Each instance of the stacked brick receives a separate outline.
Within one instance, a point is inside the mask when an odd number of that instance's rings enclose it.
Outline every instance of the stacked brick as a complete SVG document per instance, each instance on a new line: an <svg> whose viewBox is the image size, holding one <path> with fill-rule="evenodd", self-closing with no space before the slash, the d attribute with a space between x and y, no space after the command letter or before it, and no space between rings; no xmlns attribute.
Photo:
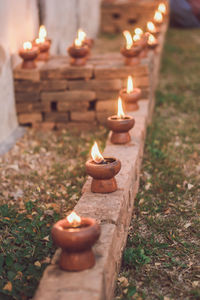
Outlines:
<svg viewBox="0 0 200 300"><path fill-rule="evenodd" d="M105 0L102 2L101 17L101 31L107 33L118 33L124 30L128 30L133 31L133 26L145 27L148 20L152 20L156 9L157 9L158 5L161 1L159 0ZM167 4L169 2L166 0L162 0L162 2Z"/></svg>
<svg viewBox="0 0 200 300"><path fill-rule="evenodd" d="M116 105L119 91L125 85L128 75L133 75L135 87L141 87L143 91L143 98L147 98L151 93L151 83L149 74L152 74L152 69L154 65L155 54L150 50L148 58L141 61L141 63L133 67L124 66L123 59L119 53L107 54L96 56L90 59L85 67L74 67L69 65L68 57L53 57L47 62L38 65L37 69L29 70L25 70L18 66L14 69L14 78L16 102L16 106L19 124L24 125L30 125L37 128L43 128L50 129L67 127L69 123L104 123L107 116L111 113L116 113L117 109Z"/></svg>

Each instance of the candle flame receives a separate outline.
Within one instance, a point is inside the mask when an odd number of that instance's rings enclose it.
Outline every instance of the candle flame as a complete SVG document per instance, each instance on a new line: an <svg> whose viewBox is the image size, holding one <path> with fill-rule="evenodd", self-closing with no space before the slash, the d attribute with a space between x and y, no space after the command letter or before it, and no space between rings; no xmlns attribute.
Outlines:
<svg viewBox="0 0 200 300"><path fill-rule="evenodd" d="M80 39L76 38L74 42L75 46L77 47L81 47L82 45L82 41Z"/></svg>
<svg viewBox="0 0 200 300"><path fill-rule="evenodd" d="M162 13L162 14L166 14L166 5L164 3L160 3L158 7L158 11Z"/></svg>
<svg viewBox="0 0 200 300"><path fill-rule="evenodd" d="M140 36L143 35L143 30L140 28L136 28L134 32L135 32L135 34Z"/></svg>
<svg viewBox="0 0 200 300"><path fill-rule="evenodd" d="M129 31L124 31L123 34L126 40L126 47L127 49L131 49L132 45L133 47L133 42L131 34Z"/></svg>
<svg viewBox="0 0 200 300"><path fill-rule="evenodd" d="M163 16L161 12L160 11L156 11L154 17L154 21L158 23L162 23L163 21Z"/></svg>
<svg viewBox="0 0 200 300"><path fill-rule="evenodd" d="M78 32L77 36L79 41L81 41L81 43L85 41L83 40L85 40L87 35L86 34L82 29L79 29Z"/></svg>
<svg viewBox="0 0 200 300"><path fill-rule="evenodd" d="M47 37L47 31L44 25L41 25L39 29L39 39L45 40Z"/></svg>
<svg viewBox="0 0 200 300"><path fill-rule="evenodd" d="M154 33L156 32L156 28L153 22L147 22L147 28L149 32Z"/></svg>
<svg viewBox="0 0 200 300"><path fill-rule="evenodd" d="M24 50L28 50L32 49L32 43L29 41L25 42L24 41L23 48Z"/></svg>
<svg viewBox="0 0 200 300"><path fill-rule="evenodd" d="M123 109L122 105L122 101L120 97L118 99L118 111L117 116L120 118L124 118L125 115Z"/></svg>
<svg viewBox="0 0 200 300"><path fill-rule="evenodd" d="M133 81L131 76L128 76L127 85L127 92L128 94L132 92L133 92L134 88L133 87Z"/></svg>
<svg viewBox="0 0 200 300"><path fill-rule="evenodd" d="M104 159L101 153L100 153L96 140L91 150L91 155L94 162L98 164L104 161Z"/></svg>
<svg viewBox="0 0 200 300"><path fill-rule="evenodd" d="M135 42L140 40L141 38L141 36L137 34L136 33L133 37L133 41Z"/></svg>
<svg viewBox="0 0 200 300"><path fill-rule="evenodd" d="M81 219L74 211L69 215L67 216L67 220L70 224L72 227L78 227L81 223Z"/></svg>
<svg viewBox="0 0 200 300"><path fill-rule="evenodd" d="M156 40L154 36L151 34L150 34L148 38L148 44L151 45L155 44Z"/></svg>

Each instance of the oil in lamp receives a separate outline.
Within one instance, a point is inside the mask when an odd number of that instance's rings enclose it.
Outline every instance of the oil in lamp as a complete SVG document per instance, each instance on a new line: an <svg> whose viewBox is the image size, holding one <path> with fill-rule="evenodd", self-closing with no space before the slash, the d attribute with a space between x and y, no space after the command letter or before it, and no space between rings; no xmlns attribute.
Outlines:
<svg viewBox="0 0 200 300"><path fill-rule="evenodd" d="M163 16L161 12L157 10L155 13L154 18L154 23L159 26L162 25L163 21Z"/></svg>
<svg viewBox="0 0 200 300"><path fill-rule="evenodd" d="M139 59L139 55L142 49L142 46L140 45L135 41L133 41L131 33L128 31L124 31L123 33L125 37L126 41L126 45L125 47L121 49L121 53L124 57L125 59L124 61L125 65L133 65L138 64L140 60ZM137 34L136 39L139 39L139 37Z"/></svg>
<svg viewBox="0 0 200 300"><path fill-rule="evenodd" d="M165 16L167 13L167 9L165 4L164 3L160 3L158 7L158 11L160 12Z"/></svg>
<svg viewBox="0 0 200 300"><path fill-rule="evenodd" d="M92 177L91 190L94 193L109 193L113 192L117 190L117 185L116 180L114 176L120 171L121 167L121 162L117 159L113 157L103 157L98 148L98 146L96 142L95 142L92 148L91 153L92 158L87 161L86 164L86 173Z"/></svg>
<svg viewBox="0 0 200 300"><path fill-rule="evenodd" d="M23 59L22 68L25 69L32 69L37 67L35 61L38 55L39 51L38 47L31 45L33 44L29 41L28 41L23 44L23 48L19 49L19 56Z"/></svg>
<svg viewBox="0 0 200 300"><path fill-rule="evenodd" d="M151 34L150 33L148 40L148 47L151 49L155 49L158 45L158 40Z"/></svg>
<svg viewBox="0 0 200 300"><path fill-rule="evenodd" d="M111 137L111 142L114 144L124 144L128 143L131 139L129 132L130 129L134 127L135 122L134 118L131 116L125 115L123 109L122 105L122 101L120 97L118 99L118 114L110 117L108 117L107 122L109 128L112 132Z"/></svg>
<svg viewBox="0 0 200 300"><path fill-rule="evenodd" d="M85 32L81 29L79 29L78 32L78 38L82 43L84 45L89 46L87 47L92 48L93 44L94 44L94 40L90 38L88 38Z"/></svg>
<svg viewBox="0 0 200 300"><path fill-rule="evenodd" d="M147 31L151 34L156 35L154 36L158 36L160 32L159 28L155 26L156 25L152 22L147 22Z"/></svg>
<svg viewBox="0 0 200 300"><path fill-rule="evenodd" d="M44 25L41 25L39 31L39 38L36 38L34 42L38 46L39 50L39 55L37 59L41 61L47 61L49 58L49 51L51 42L48 38L47 40L47 33L46 29Z"/></svg>
<svg viewBox="0 0 200 300"><path fill-rule="evenodd" d="M128 76L127 83L127 88L120 91L120 96L124 102L126 111L135 111L139 109L138 101L141 97L142 91L141 93L141 89L133 87L133 81L131 76Z"/></svg>
<svg viewBox="0 0 200 300"><path fill-rule="evenodd" d="M58 221L52 228L52 237L55 244L62 249L62 251L59 260L59 265L61 269L68 271L80 271L91 268L95 265L95 259L92 247L98 239L100 235L100 227L93 218L82 218L73 212L66 218Z"/></svg>
<svg viewBox="0 0 200 300"><path fill-rule="evenodd" d="M85 44L84 45L83 36L80 36L80 34L78 34L78 38L76 38L73 44L73 45L68 48L68 52L71 58L70 64L76 66L82 66L86 64L86 61L90 52L90 51L89 47Z"/></svg>

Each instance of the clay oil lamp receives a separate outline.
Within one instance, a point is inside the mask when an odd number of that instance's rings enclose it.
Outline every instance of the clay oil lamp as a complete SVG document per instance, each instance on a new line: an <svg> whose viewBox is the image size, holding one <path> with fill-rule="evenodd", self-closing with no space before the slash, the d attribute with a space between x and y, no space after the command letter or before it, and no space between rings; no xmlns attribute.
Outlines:
<svg viewBox="0 0 200 300"><path fill-rule="evenodd" d="M153 22L147 22L147 31L151 34L152 34L157 37L159 35L160 31L160 29L158 27L157 28Z"/></svg>
<svg viewBox="0 0 200 300"><path fill-rule="evenodd" d="M131 138L129 132L130 129L134 127L135 122L134 118L131 116L125 115L123 110L121 97L118 100L118 114L110 117L108 117L107 122L109 128L112 132L111 137L111 142L114 144L125 144L129 142L130 142Z"/></svg>
<svg viewBox="0 0 200 300"><path fill-rule="evenodd" d="M117 190L117 184L116 180L114 176L120 171L121 167L121 162L117 159L113 157L103 157L98 148L98 146L96 142L95 142L92 148L91 153L92 159L89 159L86 163L86 173L92 177L91 190L94 193L109 193L113 192Z"/></svg>
<svg viewBox="0 0 200 300"><path fill-rule="evenodd" d="M22 47L19 51L19 56L23 59L22 68L25 69L33 69L37 67L35 61L38 55L39 51L38 47L31 45L33 44L29 41L28 41L23 44L23 49Z"/></svg>
<svg viewBox="0 0 200 300"><path fill-rule="evenodd" d="M138 100L140 100L142 92L141 93L141 89L133 87L133 81L131 76L128 76L127 83L127 88L120 91L120 96L122 99L125 106L126 111L135 111L139 109Z"/></svg>
<svg viewBox="0 0 200 300"><path fill-rule="evenodd" d="M82 43L84 45L89 46L87 47L92 48L94 44L94 40L88 37L87 36L85 32L81 29L79 29L78 32L78 38Z"/></svg>
<svg viewBox="0 0 200 300"><path fill-rule="evenodd" d="M82 218L73 212L66 218L58 221L52 228L52 237L55 244L62 249L62 251L59 260L59 265L61 269L68 271L80 271L91 268L95 265L95 259L92 247L98 239L100 235L100 227L93 218Z"/></svg>
<svg viewBox="0 0 200 300"><path fill-rule="evenodd" d="M81 37L79 36L80 37L76 38L73 44L73 45L68 48L68 54L70 55L71 59L70 64L74 66L84 66L86 63L88 56L90 52L89 46L85 45Z"/></svg>
<svg viewBox="0 0 200 300"><path fill-rule="evenodd" d="M143 32L144 31L140 28L136 28L134 32L135 34L133 36L133 41L142 47L142 51L140 53L140 58L143 58L147 56L148 44L147 45L148 38L148 34Z"/></svg>
<svg viewBox="0 0 200 300"><path fill-rule="evenodd" d="M39 37L35 39L34 43L38 46L39 50L39 55L37 59L38 60L43 61L47 61L49 58L49 51L51 43L52 42L48 39L47 38L47 33L46 29L44 25L41 25L39 31Z"/></svg>
<svg viewBox="0 0 200 300"><path fill-rule="evenodd" d="M157 10L154 15L154 22L157 26L161 26L163 22L163 16L161 12Z"/></svg>
<svg viewBox="0 0 200 300"><path fill-rule="evenodd" d="M158 40L151 34L150 33L148 40L148 45L149 49L155 49L158 45Z"/></svg>
<svg viewBox="0 0 200 300"><path fill-rule="evenodd" d="M162 13L163 16L166 16L167 14L167 8L165 4L164 3L160 3L158 7L158 11L161 13Z"/></svg>
<svg viewBox="0 0 200 300"><path fill-rule="evenodd" d="M125 65L131 66L134 65L138 64L140 62L139 55L142 49L142 46L137 43L137 41L133 41L131 34L129 31L124 31L123 33L125 37L126 41L126 45L125 47L121 49L121 53L124 57L124 61ZM136 37L139 38L139 36Z"/></svg>

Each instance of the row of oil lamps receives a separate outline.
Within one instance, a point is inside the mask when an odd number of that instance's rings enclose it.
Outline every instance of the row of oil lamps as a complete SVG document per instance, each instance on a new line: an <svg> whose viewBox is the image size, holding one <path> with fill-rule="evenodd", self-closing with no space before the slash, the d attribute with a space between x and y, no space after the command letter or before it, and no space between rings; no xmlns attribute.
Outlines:
<svg viewBox="0 0 200 300"><path fill-rule="evenodd" d="M134 65L140 62L140 58L146 57L149 48L154 49L157 47L158 43L157 37L160 32L160 25L162 25L164 17L167 13L166 5L164 3L160 3L156 11L154 16L153 21L147 22L146 31L145 33L141 28L136 28L133 37L129 31L124 31L123 33L126 39L126 45L121 49L121 53L124 57L124 61L125 65ZM39 37L32 41L25 42L19 52L20 57L23 59L22 68L25 69L29 69L36 68L36 60L48 61L49 57L49 52L51 44L51 40L47 38L47 32L44 26L42 25L39 31ZM85 65L90 55L90 51L93 44L93 40L87 37L86 33L80 29L78 29L77 37L74 42L73 45L68 48L67 51L70 57L70 64L76 66L81 66Z"/></svg>
<svg viewBox="0 0 200 300"><path fill-rule="evenodd" d="M61 269L69 271L81 271L93 267L95 263L95 258L92 249L92 247L98 239L100 235L100 227L94 219L90 218L85 218L78 216L74 211L66 218L59 221L52 227L52 236L53 240L62 250L59 260L59 265ZM138 88L133 88L132 76L129 76L127 82L127 89L121 89L118 101L118 114L107 118L107 125L112 132L110 140L114 144L125 144L129 142L131 138L129 133L129 129L133 128L135 121L133 117L123 113L122 100L127 111L134 111L139 109L138 101L141 97L141 90ZM113 157L103 157L99 150L96 141L91 150L91 158L86 163L86 173L92 177L91 187L91 191L95 193L110 193L117 190L117 184L115 176L121 170L121 164L120 160ZM126 58L125 64L130 64L134 63L134 59L140 52L140 56L145 56L145 52L148 44L152 48L156 47L158 43L156 37L160 31L159 26L163 21L163 17L167 12L165 4L161 3L156 12L154 18L154 22L147 22L148 34L144 33L141 29L137 28L133 37L130 32L125 31L124 34L127 40L126 47L120 51ZM44 60L48 59L48 53L51 41L47 39L43 26L40 30L39 38L33 42L33 46L29 44L20 51L20 55L24 60L23 67L26 68L34 67L34 60L39 53L38 59ZM83 31L79 31L78 36L74 43L67 51L72 58L71 63L78 66L83 65L90 53L90 49L93 43L93 40L87 38Z"/></svg>

